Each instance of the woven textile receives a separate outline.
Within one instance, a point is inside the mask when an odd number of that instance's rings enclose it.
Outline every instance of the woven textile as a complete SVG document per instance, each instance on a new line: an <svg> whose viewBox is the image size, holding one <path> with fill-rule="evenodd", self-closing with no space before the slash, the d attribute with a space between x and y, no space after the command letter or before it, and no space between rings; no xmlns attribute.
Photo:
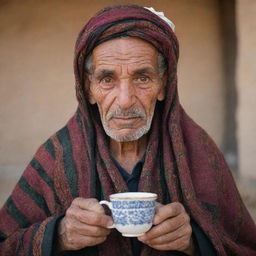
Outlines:
<svg viewBox="0 0 256 256"><path fill-rule="evenodd" d="M179 102L177 87L177 63L179 54L177 38L168 25L156 15L141 7L130 5L123 5L104 9L88 22L79 35L75 49L74 67L76 82L76 91L78 102L78 110L65 127L55 134L40 147L19 181L10 197L0 212L0 255L51 255L54 239L55 223L70 205L73 199L79 196L85 198L94 197L100 200L109 198L109 194L128 191L127 187L111 158L108 148L108 139L102 127L97 107L88 103L84 82L85 59L95 47L101 43L119 37L137 37L154 45L166 58L168 76L165 101L157 103L151 129L142 172L139 185L139 191L153 192L159 194L159 201L164 204L176 201L181 202L192 217L200 226L211 240L219 255L225 256L236 255L256 255L256 228L243 203L238 192L231 174L222 155L206 132L195 123L185 112ZM76 252L65 253L64 255L76 255L131 256L131 246L129 240L121 236L117 231L113 230L106 241L97 247L86 248ZM161 252L145 246L142 250L142 256L157 255L171 255L171 252Z"/></svg>

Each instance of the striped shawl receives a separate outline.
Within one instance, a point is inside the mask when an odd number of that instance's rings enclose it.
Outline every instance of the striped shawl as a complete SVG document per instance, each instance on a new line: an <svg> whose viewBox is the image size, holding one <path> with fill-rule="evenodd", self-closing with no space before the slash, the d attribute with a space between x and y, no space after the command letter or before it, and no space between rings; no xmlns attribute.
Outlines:
<svg viewBox="0 0 256 256"><path fill-rule="evenodd" d="M40 256L54 255L56 224L75 197L107 199L111 193L128 191L127 187L111 159L108 149L108 139L103 130L97 108L88 104L84 83L84 70L85 60L94 47L103 42L121 36L138 37L154 45L166 58L168 71L168 81L166 87L166 98L162 103L157 103L150 133L145 158L145 162L140 179L139 190L154 192L159 195L159 201L164 204L175 201L181 202L192 217L204 231L213 244L219 255L225 256L236 255L243 256L256 255L256 228L243 203L238 192L231 174L221 154L211 139L184 111L179 102L177 87L177 79L178 43L175 35L169 26L156 15L141 7L130 5L124 5L104 9L91 19L82 30L76 43L74 65L77 98L79 103L76 113L69 121L66 126L55 134L41 146L28 166L0 212L0 255L9 256L13 255ZM128 239L121 236L117 231L113 230L106 241L97 247L90 247L79 251L63 254L70 255L131 256L131 247ZM158 252L144 245L142 252L143 256L170 255L170 252Z"/></svg>

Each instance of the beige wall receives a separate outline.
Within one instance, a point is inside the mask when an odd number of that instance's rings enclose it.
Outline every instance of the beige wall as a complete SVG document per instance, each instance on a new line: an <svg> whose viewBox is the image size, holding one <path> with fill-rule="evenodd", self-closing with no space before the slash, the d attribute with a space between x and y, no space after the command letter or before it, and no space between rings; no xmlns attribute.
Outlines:
<svg viewBox="0 0 256 256"><path fill-rule="evenodd" d="M237 8L237 20L239 40L237 74L237 80L239 100L239 105L237 118L239 127L238 133L239 145L240 167L242 175L250 176L256 178L256 139L256 112L255 114L256 106L256 21L255 17L256 13L256 1L252 0L239 0Z"/></svg>
<svg viewBox="0 0 256 256"><path fill-rule="evenodd" d="M74 42L79 31L88 18L105 5L116 3L123 1L65 1L58 0L32 1L25 0L21 1L2 1L0 11L0 122L0 205L7 195L39 145L64 124L76 109L76 102L74 92L74 81L72 63ZM164 10L167 16L173 20L176 25L177 34L180 40L181 52L179 71L179 85L181 101L188 113L204 127L214 138L219 146L222 142L223 130L223 74L221 64L221 46L218 1L214 0L164 0L160 1L128 1L147 6L153 6L159 10Z"/></svg>
<svg viewBox="0 0 256 256"><path fill-rule="evenodd" d="M237 117L238 127L239 158L240 180L239 186L240 186L244 198L247 198L247 206L249 206L250 211L256 222L256 144L256 116L255 112L256 108L256 22L255 18L256 10L256 1L252 0L239 0L237 4L237 10L238 42L237 80L239 101Z"/></svg>

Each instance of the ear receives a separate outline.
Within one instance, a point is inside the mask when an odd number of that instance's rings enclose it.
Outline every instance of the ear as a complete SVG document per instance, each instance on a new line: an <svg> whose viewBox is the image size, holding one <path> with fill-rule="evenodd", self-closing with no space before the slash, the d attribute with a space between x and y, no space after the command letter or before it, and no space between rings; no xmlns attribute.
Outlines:
<svg viewBox="0 0 256 256"><path fill-rule="evenodd" d="M161 79L161 87L159 92L157 98L159 101L163 101L165 98L165 90L167 78L167 76L166 71Z"/></svg>
<svg viewBox="0 0 256 256"><path fill-rule="evenodd" d="M84 79L85 83L84 81L85 92L87 96L87 98L90 104L95 104L96 102L95 98L93 96L91 89L91 82L88 76L90 75L86 74L85 73Z"/></svg>

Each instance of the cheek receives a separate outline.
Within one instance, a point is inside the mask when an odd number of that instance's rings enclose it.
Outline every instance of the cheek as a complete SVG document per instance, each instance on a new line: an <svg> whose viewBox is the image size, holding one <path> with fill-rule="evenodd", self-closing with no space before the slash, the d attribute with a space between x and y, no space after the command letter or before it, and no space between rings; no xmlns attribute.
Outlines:
<svg viewBox="0 0 256 256"><path fill-rule="evenodd" d="M91 85L90 90L90 95L97 103L100 102L103 96L102 92L99 87L95 86L96 85Z"/></svg>
<svg viewBox="0 0 256 256"><path fill-rule="evenodd" d="M101 116L104 118L108 112L108 111L111 107L113 100L113 98L110 93L103 93L99 90L95 90L93 95L95 100L95 103L97 103Z"/></svg>
<svg viewBox="0 0 256 256"><path fill-rule="evenodd" d="M137 93L137 97L140 103L141 104L148 115L153 113L154 111L154 107L157 100L157 94L153 92L147 93L143 92L138 94Z"/></svg>

